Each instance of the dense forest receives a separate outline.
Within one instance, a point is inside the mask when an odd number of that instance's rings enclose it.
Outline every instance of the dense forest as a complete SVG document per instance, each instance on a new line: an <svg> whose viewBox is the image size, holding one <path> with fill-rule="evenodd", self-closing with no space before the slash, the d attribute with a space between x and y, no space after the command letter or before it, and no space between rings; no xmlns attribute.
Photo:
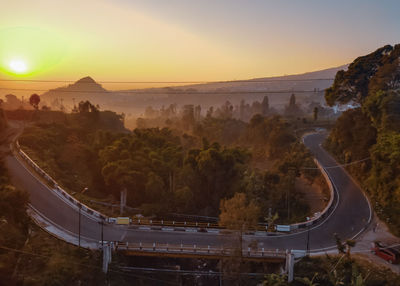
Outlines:
<svg viewBox="0 0 400 286"><path fill-rule="evenodd" d="M3 152L0 156L0 279L0 285L131 285L135 283L142 285L160 285L160 283L173 283L180 279L185 284L205 283L209 285L218 285L219 277L197 277L187 276L179 277L175 275L154 273L150 275L142 273L136 274L121 271L119 266L130 263L126 257L115 255L108 276L101 272L101 252L80 249L50 236L34 224L26 214L28 194L12 186L3 162ZM398 277L387 270L383 270L363 261L347 257L343 259L339 256L327 256L320 258L306 258L296 264L295 272L296 278L290 285L338 285L396 285ZM177 145L179 137L171 134L171 129L152 129L136 130L134 134L124 133L110 133L97 127L87 133L90 138L92 133L98 133L97 142L108 142L104 156L111 151L118 151L117 146L123 151L124 144L139 144L143 142L154 145L157 154L164 149L172 150L161 154L170 154L182 152L185 148L172 149ZM228 258L225 263L223 282L241 281L247 285L288 285L285 275L269 274L253 278L238 276L230 271L232 261ZM192 151L190 165L202 153L219 156L224 163L230 157L243 162L249 159L249 154L240 150L223 148L215 144L204 142L205 146L196 151ZM253 173L247 183L252 185L252 190L262 194L271 191L263 186L263 181L271 181L272 174L265 174L259 178ZM179 264L197 268L205 262L195 259L182 261L159 259L151 262L153 267ZM80 115L76 114L66 119L69 124L58 134L79 132L72 127L76 121L92 120L88 114ZM48 134L42 140L55 140L50 136L59 123L54 122L49 124L38 123L33 129L40 128L41 135ZM300 157L305 155L298 144L293 144L287 156L292 156L296 152ZM282 170L295 165L296 158L292 161L285 159L286 165L278 165ZM246 265L242 267L256 267L258 272L268 269L269 265ZM39 123L41 118L53 118L48 113L35 116ZM142 156L143 150L139 148L140 153L132 153L131 157ZM63 120L57 113L55 121ZM0 122L5 125L5 118ZM115 128L122 127L118 123ZM137 139L144 137L142 142ZM21 116L19 113L12 116ZM262 120L268 122L268 118ZM334 266L335 272L331 271ZM311 282L315 284L305 284Z"/></svg>
<svg viewBox="0 0 400 286"><path fill-rule="evenodd" d="M294 135L294 125L279 115L268 115L267 100L264 100L264 115L256 114L247 122L232 117L232 108L224 105L215 110L221 110L215 114L200 115L194 106L187 106L164 127L150 127L137 128L131 132L123 128L123 117L108 111L100 111L88 103L88 107L81 107L71 114L49 111L33 111L31 117L32 123L20 138L20 143L31 156L35 160L64 187L71 191L79 193L87 189L87 195L98 199L111 198L118 200L121 191L126 190L128 206L142 209L144 215L161 215L172 212L212 216L218 216L221 199L232 198L236 192L245 193L247 200L256 202L261 209L260 217L261 221L271 213L278 213L280 222L290 222L303 220L310 215L308 203L304 200L304 194L295 189L295 180L300 177L311 184L315 181L323 185L319 172L314 170L302 170L302 168L315 166L310 154ZM16 112L10 112L10 117L17 117ZM265 165L260 169L260 160ZM289 217L288 206L291 210Z"/></svg>
<svg viewBox="0 0 400 286"><path fill-rule="evenodd" d="M337 103L341 104L356 103L359 107L345 112L337 121L325 145L343 162L364 161L348 167L352 174L356 176L363 187L368 193L378 215L387 222L394 233L400 236L400 121L400 45L393 46L385 46L368 55L357 58L349 67L347 71L338 71L333 86L326 91L326 99L329 104L333 105Z"/></svg>

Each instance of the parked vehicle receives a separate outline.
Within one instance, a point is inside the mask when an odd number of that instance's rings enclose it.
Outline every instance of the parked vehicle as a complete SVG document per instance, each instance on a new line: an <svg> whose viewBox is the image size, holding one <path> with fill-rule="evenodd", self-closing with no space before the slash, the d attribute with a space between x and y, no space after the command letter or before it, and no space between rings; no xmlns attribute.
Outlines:
<svg viewBox="0 0 400 286"><path fill-rule="evenodd" d="M371 249L374 254L382 258L392 264L396 264L400 263L400 252L394 248L388 247L379 242L374 242Z"/></svg>

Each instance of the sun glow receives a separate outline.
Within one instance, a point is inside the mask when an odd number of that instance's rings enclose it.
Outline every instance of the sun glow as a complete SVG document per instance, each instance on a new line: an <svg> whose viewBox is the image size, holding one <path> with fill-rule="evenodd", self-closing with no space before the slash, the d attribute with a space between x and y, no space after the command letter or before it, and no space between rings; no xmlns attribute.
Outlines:
<svg viewBox="0 0 400 286"><path fill-rule="evenodd" d="M26 63L22 60L19 59L17 60L18 59L10 61L9 66L10 69L14 72L20 74L25 73L28 69Z"/></svg>

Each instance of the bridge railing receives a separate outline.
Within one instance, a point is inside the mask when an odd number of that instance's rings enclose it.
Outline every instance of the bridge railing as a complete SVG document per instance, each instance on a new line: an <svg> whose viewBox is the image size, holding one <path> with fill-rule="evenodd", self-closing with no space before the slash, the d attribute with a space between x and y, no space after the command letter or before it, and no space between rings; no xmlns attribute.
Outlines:
<svg viewBox="0 0 400 286"><path fill-rule="evenodd" d="M71 204L75 206L79 209L79 208L90 216L99 221L103 220L103 221L107 219L106 216L82 203L76 199L58 185L56 181L36 164L25 152L21 149L18 141L16 141L14 145L15 149L22 159L39 175L48 183L48 185L52 187L51 190L57 194L57 195L61 196Z"/></svg>
<svg viewBox="0 0 400 286"><path fill-rule="evenodd" d="M131 223L133 224L142 225L157 225L161 226L182 227L187 227L206 228L224 228L224 227L217 223L194 222L178 221L156 220L155 220L143 218L135 218L135 217L131 219Z"/></svg>
<svg viewBox="0 0 400 286"><path fill-rule="evenodd" d="M164 244L153 242L155 243L144 243L140 242L136 243L126 242L116 242L113 244L115 249L116 250L140 252L147 252L175 254L188 254L199 255L222 256L226 256L239 255L241 251L237 248L221 247L216 247L208 245L207 246L194 244L190 245L184 244ZM248 247L242 249L242 255L246 257L253 257L255 258L260 257L260 258L264 257L285 258L287 253L287 251L276 249L272 250L270 249L258 248L256 249Z"/></svg>

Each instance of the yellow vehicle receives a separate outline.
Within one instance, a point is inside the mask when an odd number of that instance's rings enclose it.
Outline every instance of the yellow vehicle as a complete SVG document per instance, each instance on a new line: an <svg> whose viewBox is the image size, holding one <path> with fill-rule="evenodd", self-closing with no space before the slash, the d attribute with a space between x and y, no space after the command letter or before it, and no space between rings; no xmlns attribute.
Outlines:
<svg viewBox="0 0 400 286"><path fill-rule="evenodd" d="M117 217L116 224L125 225L129 225L130 223L130 218L128 217Z"/></svg>

